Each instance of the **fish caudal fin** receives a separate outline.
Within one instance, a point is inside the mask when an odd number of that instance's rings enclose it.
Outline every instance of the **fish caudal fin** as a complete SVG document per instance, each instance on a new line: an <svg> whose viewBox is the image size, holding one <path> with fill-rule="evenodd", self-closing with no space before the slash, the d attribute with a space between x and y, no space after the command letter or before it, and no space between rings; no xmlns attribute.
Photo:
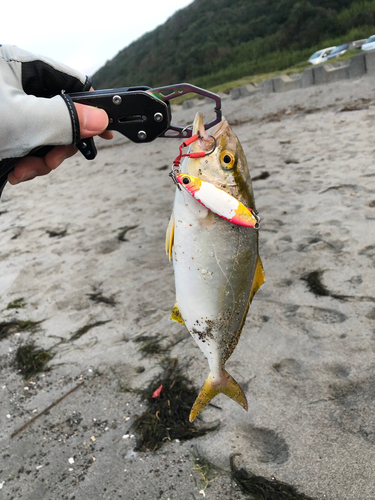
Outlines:
<svg viewBox="0 0 375 500"><path fill-rule="evenodd" d="M215 380L212 373L210 373L192 407L189 417L189 421L192 422L204 409L208 404L217 394L222 393L234 400L247 411L248 409L248 405L246 397L243 391L236 381L224 369L219 380Z"/></svg>

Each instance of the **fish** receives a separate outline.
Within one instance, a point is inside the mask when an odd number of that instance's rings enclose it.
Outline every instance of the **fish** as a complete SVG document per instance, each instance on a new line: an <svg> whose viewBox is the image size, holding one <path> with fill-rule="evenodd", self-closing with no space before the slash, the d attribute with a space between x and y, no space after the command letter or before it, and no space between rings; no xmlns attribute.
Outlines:
<svg viewBox="0 0 375 500"><path fill-rule="evenodd" d="M252 299L265 280L264 270L259 254L258 234L259 220L256 209L250 175L245 155L239 140L225 119L206 132L202 113L197 113L194 120L192 134L199 136L190 146L190 153L205 152L206 156L197 158L186 156L175 179L177 186L172 213L166 233L166 252L174 267L176 302L170 318L185 326L208 361L210 371L191 409L189 420L193 421L216 395L222 393L235 401L247 411L248 403L242 388L226 370L225 365L238 343ZM238 201L249 212L253 219L250 225L241 225L230 220L223 213L222 204L214 201L215 195L210 195L211 210L184 187L184 177L199 187L209 185L217 188L216 196L220 190Z"/></svg>

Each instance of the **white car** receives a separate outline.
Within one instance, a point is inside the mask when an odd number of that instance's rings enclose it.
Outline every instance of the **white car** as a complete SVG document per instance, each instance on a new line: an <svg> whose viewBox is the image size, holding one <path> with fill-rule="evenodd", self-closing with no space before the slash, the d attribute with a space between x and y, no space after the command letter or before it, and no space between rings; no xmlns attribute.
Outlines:
<svg viewBox="0 0 375 500"><path fill-rule="evenodd" d="M375 35L372 36L366 40L366 42L361 46L362 50L371 50L375 49Z"/></svg>
<svg viewBox="0 0 375 500"><path fill-rule="evenodd" d="M324 61L325 61L326 58L335 47L334 45L333 47L329 47L324 49L322 49L316 52L310 57L308 61L312 64L318 64Z"/></svg>

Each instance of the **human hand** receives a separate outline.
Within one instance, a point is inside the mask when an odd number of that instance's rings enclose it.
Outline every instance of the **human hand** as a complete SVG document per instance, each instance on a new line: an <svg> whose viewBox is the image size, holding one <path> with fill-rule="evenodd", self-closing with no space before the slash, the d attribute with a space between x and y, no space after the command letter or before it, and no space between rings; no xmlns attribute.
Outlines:
<svg viewBox="0 0 375 500"><path fill-rule="evenodd" d="M78 150L76 146L72 145L65 146L56 146L44 157L39 157L29 156L22 158L8 175L8 182L13 185L29 180L31 180L38 176L46 175L56 168L66 159L74 155ZM77 103L75 105L80 126L80 137L82 139L98 135L104 139L109 140L113 138L113 132L105 130L108 125L108 115L104 110L90 106Z"/></svg>
<svg viewBox="0 0 375 500"><path fill-rule="evenodd" d="M105 130L108 125L108 116L103 110L74 103L70 97L70 93L92 90L90 79L71 68L43 56L35 55L14 46L0 44L0 175L0 194L8 178L11 185L48 173L77 151L76 145L82 139L98 135L108 139L112 137L112 132ZM30 153L41 146L56 146L44 157L33 157Z"/></svg>

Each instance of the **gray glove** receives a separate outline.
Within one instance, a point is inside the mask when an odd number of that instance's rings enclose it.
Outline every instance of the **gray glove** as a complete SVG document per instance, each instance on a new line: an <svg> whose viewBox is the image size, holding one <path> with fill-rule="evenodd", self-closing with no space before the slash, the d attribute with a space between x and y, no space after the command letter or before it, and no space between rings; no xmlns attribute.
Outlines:
<svg viewBox="0 0 375 500"><path fill-rule="evenodd" d="M91 89L91 80L73 69L41 56L37 56L11 45L0 45L0 193L6 181L7 174L14 166L18 159L29 154L36 148L46 145L54 146L59 145L77 144L80 139L79 123L74 104L66 93L85 91Z"/></svg>

